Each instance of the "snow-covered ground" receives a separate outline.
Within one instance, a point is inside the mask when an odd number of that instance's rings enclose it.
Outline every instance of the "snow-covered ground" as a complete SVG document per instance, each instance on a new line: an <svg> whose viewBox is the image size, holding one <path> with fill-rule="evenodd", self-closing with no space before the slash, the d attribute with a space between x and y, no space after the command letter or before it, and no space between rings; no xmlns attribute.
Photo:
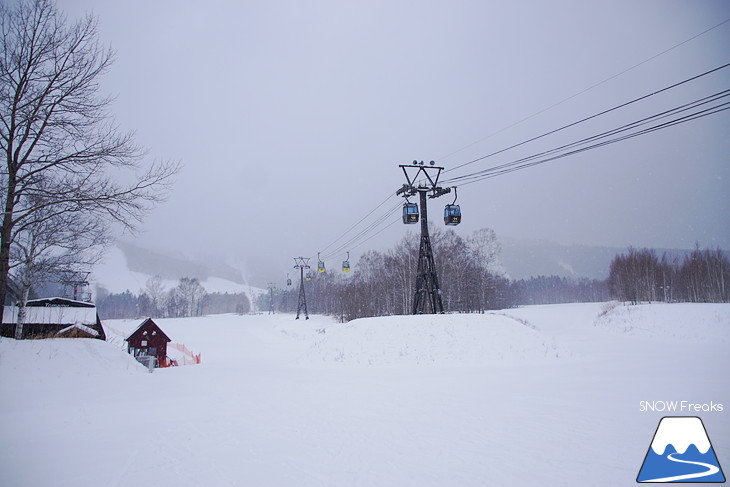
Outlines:
<svg viewBox="0 0 730 487"><path fill-rule="evenodd" d="M520 486L524 485L597 486L633 485L661 416L701 416L721 465L730 467L730 304L660 304L629 306L612 303L524 307L485 314L376 318L340 324L325 316L296 321L292 315L227 315L157 321L171 339L202 355L202 364L158 370L150 374L119 349L123 343L76 339L28 341L0 340L0 486L103 486L132 485L179 486ZM689 404L715 405L715 411L646 411L644 401L685 401ZM114 320L105 324L124 333L134 330L139 320Z"/></svg>

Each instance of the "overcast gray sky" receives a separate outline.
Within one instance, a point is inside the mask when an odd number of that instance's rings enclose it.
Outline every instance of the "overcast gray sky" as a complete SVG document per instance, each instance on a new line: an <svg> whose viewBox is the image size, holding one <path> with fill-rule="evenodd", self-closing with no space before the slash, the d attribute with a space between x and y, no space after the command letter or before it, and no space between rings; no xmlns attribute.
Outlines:
<svg viewBox="0 0 730 487"><path fill-rule="evenodd" d="M148 218L138 243L183 254L202 251L227 256L235 261L269 260L275 268L290 269L294 255L314 257L405 182L397 165L432 158L447 169L730 62L730 22L497 135L488 136L615 75L729 18L730 1L649 0L492 2L480 1L213 1L209 2L61 0L58 5L73 19L88 11L98 16L101 40L117 50L117 58L101 88L117 97L113 111L122 128L136 131L137 141L150 149L150 158L182 160L184 167L171 198ZM465 219L455 231L465 235L478 228L491 227L501 236L528 237L561 243L690 248L696 243L730 249L729 203L730 161L730 110L675 127L521 171L461 187L458 193ZM464 167L448 176L480 170L591 135L730 87L730 68L725 70L578 128ZM391 247L408 229L396 223L354 250ZM448 196L430 203L436 221Z"/></svg>

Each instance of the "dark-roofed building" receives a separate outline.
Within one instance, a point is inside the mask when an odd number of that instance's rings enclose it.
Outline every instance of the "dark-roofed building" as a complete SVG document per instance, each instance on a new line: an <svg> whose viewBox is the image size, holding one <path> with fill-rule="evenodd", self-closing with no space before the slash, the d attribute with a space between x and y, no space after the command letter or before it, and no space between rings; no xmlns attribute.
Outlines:
<svg viewBox="0 0 730 487"><path fill-rule="evenodd" d="M167 366L167 343L172 341L151 318L148 318L140 324L141 325L124 340L128 342L128 353L132 354L135 358L139 357L150 356L156 357L158 366Z"/></svg>
<svg viewBox="0 0 730 487"><path fill-rule="evenodd" d="M24 321L22 338L80 337L106 340L106 336L94 304L87 302L58 297L29 300L26 305L26 313ZM17 306L6 306L3 316L4 322L0 328L0 336L15 338L18 310Z"/></svg>

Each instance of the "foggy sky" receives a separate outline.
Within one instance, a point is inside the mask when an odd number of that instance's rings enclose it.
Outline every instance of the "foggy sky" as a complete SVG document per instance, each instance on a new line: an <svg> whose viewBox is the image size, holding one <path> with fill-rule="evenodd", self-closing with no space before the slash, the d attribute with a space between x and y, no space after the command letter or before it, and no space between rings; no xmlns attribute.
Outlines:
<svg viewBox="0 0 730 487"><path fill-rule="evenodd" d="M654 56L730 17L728 1L561 1L557 2L409 1L224 1L218 2L61 0L58 6L73 19L90 10L98 17L100 39L117 50L116 61L102 83L103 91L117 96L112 110L121 128L135 131L137 142L149 148L149 158L181 160L185 166L168 201L150 214L136 243L172 253L220 255L238 263L267 261L276 274L293 266L292 256L315 256L405 182L397 164L432 159L447 169L729 62L730 23L492 137L486 137ZM721 247L729 250L730 111L642 137L460 188L459 199L465 218L456 231L464 236L481 227L493 228L499 236L536 238L559 243L666 248ZM627 110L596 123L466 167L463 172L482 169L558 145L730 87L730 68L719 74L655 100L647 108ZM388 249L406 233L405 225L395 224L355 250ZM435 221L449 196L430 202Z"/></svg>

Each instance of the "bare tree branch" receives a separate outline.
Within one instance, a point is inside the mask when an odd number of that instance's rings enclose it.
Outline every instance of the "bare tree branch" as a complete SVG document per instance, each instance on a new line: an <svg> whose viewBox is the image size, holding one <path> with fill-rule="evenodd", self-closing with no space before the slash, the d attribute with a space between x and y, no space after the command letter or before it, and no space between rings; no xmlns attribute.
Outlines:
<svg viewBox="0 0 730 487"><path fill-rule="evenodd" d="M0 58L0 151L4 157L0 185L3 207L0 249L0 299L4 302L12 256L32 255L31 248L39 249L38 239L22 240L29 235L48 230L47 221L98 232L115 223L132 232L151 209L168 196L174 176L181 170L179 163L166 161L147 163L145 150L136 144L132 133L122 133L108 112L113 98L100 96L100 79L114 61L114 50L101 45L98 39L96 19L91 14L72 24L58 10L53 0L20 0L12 5L0 4L0 29L2 36ZM11 246L32 244L11 255ZM56 250L65 248L61 241L52 245ZM80 228L78 222L88 222ZM73 222L65 220L71 215Z"/></svg>

